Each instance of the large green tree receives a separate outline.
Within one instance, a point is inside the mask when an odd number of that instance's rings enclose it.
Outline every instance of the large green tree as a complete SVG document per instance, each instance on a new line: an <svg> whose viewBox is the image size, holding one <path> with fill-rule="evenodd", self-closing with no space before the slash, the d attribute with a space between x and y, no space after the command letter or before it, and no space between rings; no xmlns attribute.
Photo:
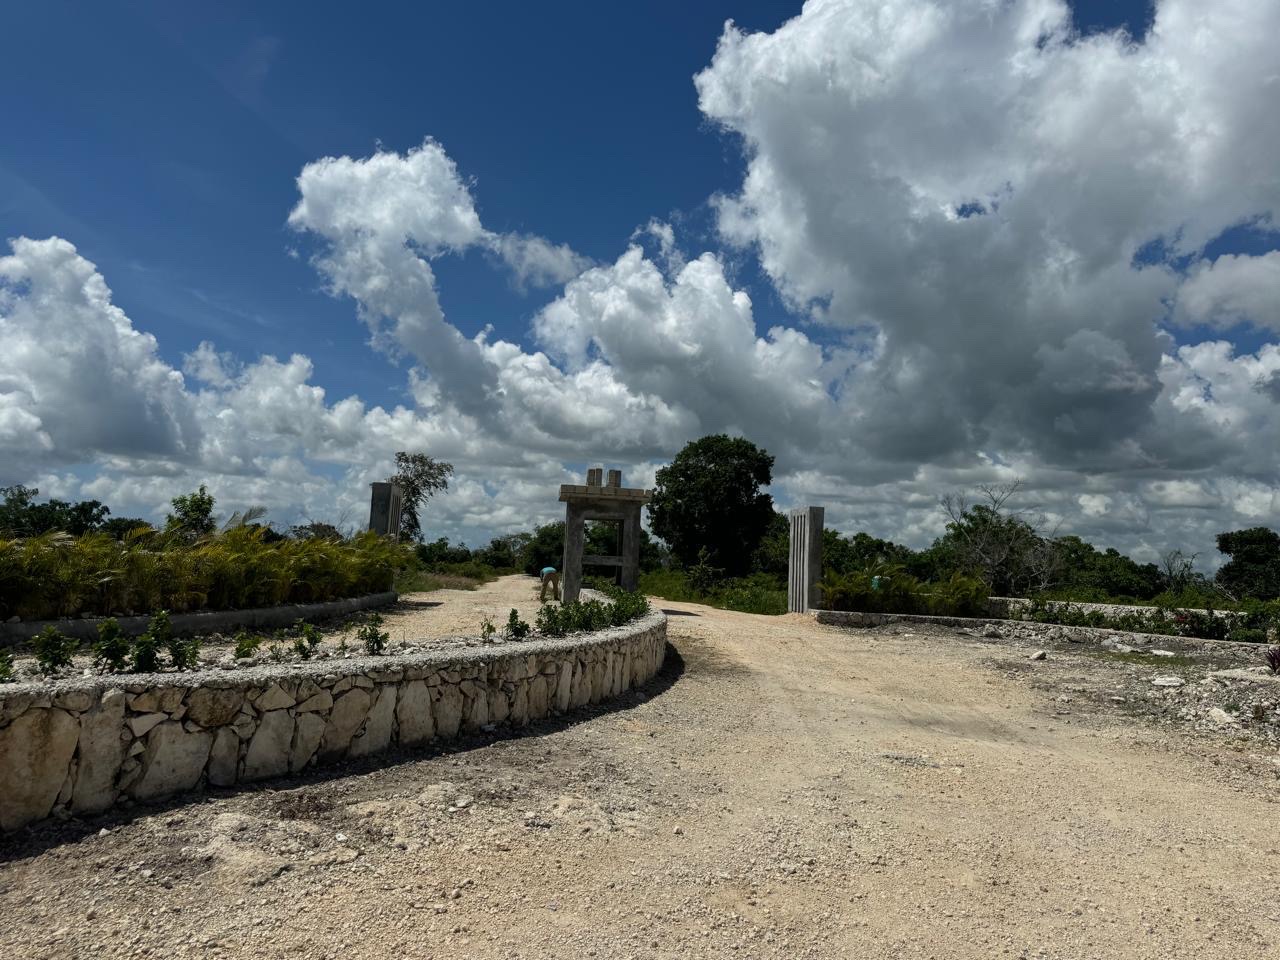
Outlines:
<svg viewBox="0 0 1280 960"><path fill-rule="evenodd" d="M1223 533L1217 536L1217 548L1232 558L1219 569L1216 579L1219 585L1234 596L1241 599L1248 597L1264 600L1280 598L1280 535L1264 526Z"/></svg>
<svg viewBox="0 0 1280 960"><path fill-rule="evenodd" d="M171 501L174 512L166 516L166 531L192 538L214 534L217 527L213 511L216 502L214 496L208 492L206 486L202 484L197 491L175 497Z"/></svg>
<svg viewBox="0 0 1280 960"><path fill-rule="evenodd" d="M400 540L408 542L418 541L421 536L421 509L434 493L448 490L448 481L455 471L452 464L435 459L423 453L410 453L402 451L395 454L396 473L388 479L401 488L402 496L400 531Z"/></svg>
<svg viewBox="0 0 1280 960"><path fill-rule="evenodd" d="M39 489L16 485L0 489L0 535L16 537L35 536L49 532L64 532L77 536L100 530L111 510L98 501L92 500L71 503L55 499L37 503L35 499Z"/></svg>
<svg viewBox="0 0 1280 960"><path fill-rule="evenodd" d="M687 568L697 563L702 549L706 551L708 563L734 577L748 573L760 542L774 521L773 499L760 488L770 485L774 457L746 439L718 434L690 442L676 455L671 464L657 471L655 491L648 507L652 532L670 545L674 558Z"/></svg>

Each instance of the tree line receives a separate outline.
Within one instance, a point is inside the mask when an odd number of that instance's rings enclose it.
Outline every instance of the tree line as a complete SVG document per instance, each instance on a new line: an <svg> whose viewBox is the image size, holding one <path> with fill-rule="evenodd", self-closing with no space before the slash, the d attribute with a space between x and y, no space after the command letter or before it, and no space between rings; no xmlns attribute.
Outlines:
<svg viewBox="0 0 1280 960"><path fill-rule="evenodd" d="M1171 549L1156 563L1140 563L1113 548L1099 549L1077 536L1049 529L1045 516L1016 507L1022 484L1015 482L941 496L938 507L946 516L945 532L926 548L917 550L861 531L847 536L830 529L824 530L824 572L848 577L895 568L922 582L942 582L955 575L980 578L992 595L1025 595L1082 601L1159 602L1172 605L1200 606L1280 597L1280 535L1264 526L1224 532L1217 536L1217 549L1228 558L1212 579L1195 569L1196 556ZM671 571L689 578L695 592L746 579L784 589L789 548L789 523L765 490L772 482L773 456L747 439L720 434L691 441L657 475L648 513L651 531L640 532L642 572ZM471 565L493 571L536 571L563 563L564 523L559 521L494 539L476 550L443 538L423 540L424 510L432 496L447 489L454 466L422 453L398 452L393 480L404 492L400 540L413 544L419 561L429 569ZM0 537L21 538L58 530L73 535L104 533L119 539L152 524L139 518L115 517L100 501L37 501L38 489L19 485L0 489ZM204 487L173 499L163 529L173 536L198 537L216 533L215 498ZM259 527L264 538L343 539L337 525L313 520L282 532L262 522L263 508L252 508L230 516L223 526ZM586 553L617 554L616 529L606 524L587 525Z"/></svg>

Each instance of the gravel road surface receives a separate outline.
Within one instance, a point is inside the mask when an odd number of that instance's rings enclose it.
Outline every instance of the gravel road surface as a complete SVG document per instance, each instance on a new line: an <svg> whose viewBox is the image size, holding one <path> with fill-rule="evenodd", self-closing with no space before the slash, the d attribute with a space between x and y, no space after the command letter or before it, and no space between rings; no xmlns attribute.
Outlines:
<svg viewBox="0 0 1280 960"><path fill-rule="evenodd" d="M670 615L668 670L644 692L506 740L473 740L450 752L396 756L388 765L352 765L238 792L216 792L165 807L137 807L88 822L53 823L0 841L0 955L13 957L650 958L1280 957L1280 778L1274 749L1219 734L1187 731L1056 696L1052 678L1070 652L1029 664L1027 652L948 630L838 630L800 616L764 617L656 600ZM513 577L414 611L414 631L448 634L531 600L531 579ZM1092 659L1081 670L1117 669Z"/></svg>

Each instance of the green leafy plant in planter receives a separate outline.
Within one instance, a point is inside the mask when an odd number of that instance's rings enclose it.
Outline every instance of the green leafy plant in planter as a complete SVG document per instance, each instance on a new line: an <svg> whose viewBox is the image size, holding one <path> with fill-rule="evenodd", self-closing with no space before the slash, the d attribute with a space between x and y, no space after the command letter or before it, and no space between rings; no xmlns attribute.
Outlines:
<svg viewBox="0 0 1280 960"><path fill-rule="evenodd" d="M493 621L490 617L486 616L481 619L479 631L482 642L487 643L492 643L496 632L496 628Z"/></svg>
<svg viewBox="0 0 1280 960"><path fill-rule="evenodd" d="M555 637L578 632L593 632L624 624L647 614L649 610L648 600L643 594L624 591L613 587L609 592L611 600L607 603L596 600L576 601L559 605L548 604L540 607L536 620L537 631L543 635Z"/></svg>
<svg viewBox="0 0 1280 960"><path fill-rule="evenodd" d="M123 635L118 622L115 618L107 618L98 625L98 637L92 645L95 666L106 672L123 672L128 666L131 645L128 638Z"/></svg>
<svg viewBox="0 0 1280 960"><path fill-rule="evenodd" d="M245 631L238 631L233 638L234 647L233 652L235 659L247 659L255 656L264 641L264 637L256 634L251 634Z"/></svg>
<svg viewBox="0 0 1280 960"><path fill-rule="evenodd" d="M369 617L365 624L357 632L357 638L364 647L367 654L371 656L382 656L390 639L389 633L379 630L383 623L383 619L381 615L375 613Z"/></svg>
<svg viewBox="0 0 1280 960"><path fill-rule="evenodd" d="M201 639L195 635L187 637L171 637L166 645L172 665L177 670L194 669L199 663L199 654L201 647Z"/></svg>
<svg viewBox="0 0 1280 960"><path fill-rule="evenodd" d="M517 610L513 608L510 611L506 626L506 634L509 639L513 641L520 641L526 639L531 630L530 625L521 619Z"/></svg>
<svg viewBox="0 0 1280 960"><path fill-rule="evenodd" d="M33 653L42 672L52 674L71 665L73 656L78 646L77 641L66 636L52 626L47 626L31 640Z"/></svg>
<svg viewBox="0 0 1280 960"><path fill-rule="evenodd" d="M302 660L308 660L313 656L322 640L322 636L318 628L313 624L299 620L295 626L299 632L293 642L293 650Z"/></svg>
<svg viewBox="0 0 1280 960"><path fill-rule="evenodd" d="M148 630L133 639L131 651L131 668L133 672L144 673L157 671L159 667L159 652L163 644L163 638L155 633L149 625Z"/></svg>

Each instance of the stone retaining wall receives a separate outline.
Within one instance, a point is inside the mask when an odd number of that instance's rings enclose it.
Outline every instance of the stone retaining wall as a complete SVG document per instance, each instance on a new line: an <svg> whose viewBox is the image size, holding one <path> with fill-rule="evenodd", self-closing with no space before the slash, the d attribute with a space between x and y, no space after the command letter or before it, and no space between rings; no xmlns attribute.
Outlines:
<svg viewBox="0 0 1280 960"><path fill-rule="evenodd" d="M172 614L170 619L175 633L180 635L191 634L229 633L241 629L272 629L290 626L300 619L311 621L343 616L363 610L392 605L398 598L397 592L389 591L365 596L308 604L291 604L264 608ZM29 640L51 625L65 635L83 642L98 638L98 626L104 618L64 619L42 621L13 621L0 623L0 648ZM138 636L146 630L150 620L149 616L122 616L117 619L124 636Z"/></svg>
<svg viewBox="0 0 1280 960"><path fill-rule="evenodd" d="M1136 613L1151 614L1159 612L1160 608L1148 605L1130 605L1069 601L1046 601L1043 606L1050 611L1066 611L1071 610L1101 614L1107 618L1112 619ZM987 611L992 618L1011 619L1034 608L1034 601L1026 598L1002 597L989 597ZM1226 619L1234 619L1246 615L1236 611L1214 610L1214 616ZM1175 608L1174 612L1208 614L1208 610L1197 608Z"/></svg>
<svg viewBox="0 0 1280 960"><path fill-rule="evenodd" d="M975 618L824 610L814 613L818 623L840 627L869 628L891 623L917 623L958 628L994 639L1016 639L1098 644L1113 649L1127 648L1137 652L1159 649L1173 652L1210 653L1248 665L1259 663L1265 646L1261 644L1214 640L1098 628L990 618Z"/></svg>
<svg viewBox="0 0 1280 960"><path fill-rule="evenodd" d="M107 676L0 686L0 831L12 830L51 815L89 815L108 809L123 799L153 800L210 785L219 787L296 773L308 767L456 737L460 732L525 725L541 718L614 697L651 679L663 665L667 617L657 610L639 621L596 634L386 657L366 657L289 665L269 665L234 671Z"/></svg>

